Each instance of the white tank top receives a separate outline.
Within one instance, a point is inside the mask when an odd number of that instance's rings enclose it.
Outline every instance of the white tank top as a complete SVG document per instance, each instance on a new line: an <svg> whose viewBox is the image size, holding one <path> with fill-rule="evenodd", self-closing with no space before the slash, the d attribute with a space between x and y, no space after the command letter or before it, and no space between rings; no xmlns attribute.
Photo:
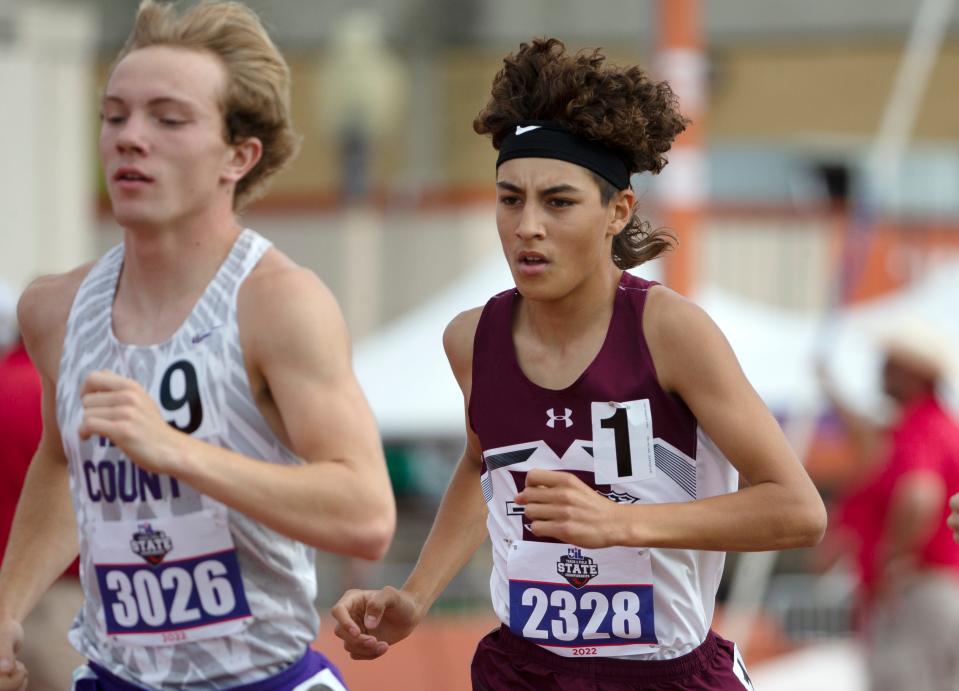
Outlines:
<svg viewBox="0 0 959 691"><path fill-rule="evenodd" d="M80 389L89 372L106 369L136 380L153 398L170 424L202 440L265 462L292 465L304 462L277 440L251 398L237 320L237 297L240 286L271 244L252 230L244 230L187 319L166 342L148 347L119 343L112 330L112 307L124 255L123 245L114 247L95 264L78 291L69 315L57 386L57 418L69 463L70 485L78 522L81 575L86 600L70 632L70 641L83 655L120 677L153 687L192 689L233 686L265 678L300 658L318 630L319 620L313 603L316 591L314 549L282 535L204 495L171 477L142 471L106 440L96 437L81 442L77 431L82 418Z"/></svg>

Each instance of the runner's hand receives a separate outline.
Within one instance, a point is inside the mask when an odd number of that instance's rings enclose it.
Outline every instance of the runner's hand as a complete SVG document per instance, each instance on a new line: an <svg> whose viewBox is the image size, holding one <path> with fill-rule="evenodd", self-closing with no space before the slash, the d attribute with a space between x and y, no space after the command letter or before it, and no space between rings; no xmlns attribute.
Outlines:
<svg viewBox="0 0 959 691"><path fill-rule="evenodd" d="M533 533L540 537L551 537L582 548L601 548L616 545L615 540L610 533L610 528L616 525L615 515L618 505L595 491L571 473L536 469L527 473L525 489L516 495L515 502L524 507L525 516Z"/></svg>
<svg viewBox="0 0 959 691"><path fill-rule="evenodd" d="M175 474L175 463L182 455L176 451L187 437L170 426L163 418L157 405L137 382L109 371L104 370L89 373L82 386L81 393L84 416L79 429L81 439L86 439L93 435L98 435L109 439L126 454L128 458L145 470L155 473Z"/></svg>
<svg viewBox="0 0 959 691"><path fill-rule="evenodd" d="M344 641L344 647L354 659L374 659L386 653L390 645L403 639L411 633L421 619L417 602L409 593L388 586L379 591L348 590L330 611L337 623L333 633Z"/></svg>
<svg viewBox="0 0 959 691"><path fill-rule="evenodd" d="M25 691L27 684L27 671L24 665L16 659L23 639L23 629L19 623L11 618L0 622L0 691Z"/></svg>

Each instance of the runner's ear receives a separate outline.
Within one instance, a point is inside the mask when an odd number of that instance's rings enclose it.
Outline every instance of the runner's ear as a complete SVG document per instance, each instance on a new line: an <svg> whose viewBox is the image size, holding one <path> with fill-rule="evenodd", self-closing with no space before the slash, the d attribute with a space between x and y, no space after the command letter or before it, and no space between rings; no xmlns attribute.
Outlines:
<svg viewBox="0 0 959 691"><path fill-rule="evenodd" d="M228 159L224 168L222 176L225 181L236 183L252 170L262 158L263 146L260 140L255 137L249 137L237 143L230 145Z"/></svg>

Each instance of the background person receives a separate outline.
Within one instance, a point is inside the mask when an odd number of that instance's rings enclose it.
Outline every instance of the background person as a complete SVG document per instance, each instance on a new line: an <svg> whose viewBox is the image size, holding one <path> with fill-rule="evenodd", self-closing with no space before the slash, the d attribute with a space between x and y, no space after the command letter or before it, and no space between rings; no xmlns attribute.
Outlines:
<svg viewBox="0 0 959 691"><path fill-rule="evenodd" d="M860 584L860 602L870 688L879 691L899 689L943 690L959 687L959 550L947 525L948 497L959 489L959 425L938 396L952 369L952 345L934 326L917 318L896 324L883 339L882 389L895 406L895 417L888 430L864 434L862 417L848 432L856 439L877 439L865 447L875 450L875 460L861 468L861 480L840 500L827 548L834 555L847 550L854 555ZM839 416L844 420L855 419L848 414Z"/></svg>

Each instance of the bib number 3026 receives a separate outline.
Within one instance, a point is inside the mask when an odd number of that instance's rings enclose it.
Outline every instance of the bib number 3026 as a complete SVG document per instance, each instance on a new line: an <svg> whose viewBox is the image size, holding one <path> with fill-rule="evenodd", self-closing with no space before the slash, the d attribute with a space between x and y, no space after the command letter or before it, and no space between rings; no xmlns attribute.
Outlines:
<svg viewBox="0 0 959 691"><path fill-rule="evenodd" d="M249 613L245 602L238 612L237 593L243 594L242 584L236 582L239 573L234 552L181 562L154 570L136 567L97 568L108 634L159 633L211 624L225 616Z"/></svg>
<svg viewBox="0 0 959 691"><path fill-rule="evenodd" d="M593 451L596 482L600 484L616 484L647 479L653 476L655 471L651 411L648 399L621 402L592 402L591 407Z"/></svg>
<svg viewBox="0 0 959 691"><path fill-rule="evenodd" d="M235 549L224 522L207 511L182 517L99 525L95 532L94 565L102 603L106 634L117 642L132 645L166 645L229 634L244 628L252 618Z"/></svg>

